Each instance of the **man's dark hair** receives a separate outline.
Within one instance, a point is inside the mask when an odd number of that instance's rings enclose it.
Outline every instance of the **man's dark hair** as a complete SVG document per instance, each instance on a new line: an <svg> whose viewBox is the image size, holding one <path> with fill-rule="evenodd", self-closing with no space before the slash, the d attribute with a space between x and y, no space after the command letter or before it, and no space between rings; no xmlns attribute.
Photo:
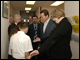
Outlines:
<svg viewBox="0 0 80 60"><path fill-rule="evenodd" d="M41 13L45 13L44 14L46 17L48 15L49 18L49 14L48 10L44 9L40 11L40 15Z"/></svg>
<svg viewBox="0 0 80 60"><path fill-rule="evenodd" d="M27 22L23 22L20 26L21 29L24 29L30 26L29 25Z"/></svg>
<svg viewBox="0 0 80 60"><path fill-rule="evenodd" d="M38 16L34 15L32 17L33 20L33 17L37 17L38 20Z"/></svg>

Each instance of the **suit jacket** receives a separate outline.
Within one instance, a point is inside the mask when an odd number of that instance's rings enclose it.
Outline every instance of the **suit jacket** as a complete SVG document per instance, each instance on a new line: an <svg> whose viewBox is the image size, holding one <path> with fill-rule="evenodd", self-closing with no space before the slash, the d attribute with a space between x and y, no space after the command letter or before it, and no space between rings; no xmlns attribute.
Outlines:
<svg viewBox="0 0 80 60"><path fill-rule="evenodd" d="M43 39L45 40L46 39L46 40L42 45L39 50L40 53L45 53L46 51L46 54L48 50L49 51L50 57L53 59L69 59L73 56L72 55L70 47L70 43L72 31L72 27L70 23L69 23L67 18L65 17L58 25L52 32L48 38Z"/></svg>
<svg viewBox="0 0 80 60"><path fill-rule="evenodd" d="M33 47L33 49L37 49L37 48L39 44L39 42L33 43L35 31L34 33L34 25L32 23L30 26L29 24L29 29L27 35L29 35L31 39ZM37 33L37 37L41 38L40 37L40 24L38 22Z"/></svg>
<svg viewBox="0 0 80 60"><path fill-rule="evenodd" d="M43 35L43 25L45 24L41 24L41 28L40 26L41 32L40 36L41 40L41 44L44 43L45 40L42 39L45 38L49 36L50 36L50 35L52 31L52 29L53 31L56 26L56 24L51 18L45 30L45 33Z"/></svg>
<svg viewBox="0 0 80 60"><path fill-rule="evenodd" d="M9 36L11 31L14 27L15 28L16 25L14 24L10 25L9 24L8 30L8 34Z"/></svg>

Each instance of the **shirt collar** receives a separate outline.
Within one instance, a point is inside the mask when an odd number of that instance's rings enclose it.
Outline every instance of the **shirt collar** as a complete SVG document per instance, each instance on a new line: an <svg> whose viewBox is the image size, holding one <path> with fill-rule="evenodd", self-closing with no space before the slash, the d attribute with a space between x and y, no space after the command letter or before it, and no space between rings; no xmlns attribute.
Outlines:
<svg viewBox="0 0 80 60"><path fill-rule="evenodd" d="M8 24L11 25L11 23Z"/></svg>
<svg viewBox="0 0 80 60"><path fill-rule="evenodd" d="M38 24L34 24L32 25L36 25Z"/></svg>
<svg viewBox="0 0 80 60"><path fill-rule="evenodd" d="M35 24L32 25L34 25L34 29L36 24L36 28L37 28L37 24L39 23Z"/></svg>
<svg viewBox="0 0 80 60"><path fill-rule="evenodd" d="M29 22L29 24L32 24L32 22Z"/></svg>
<svg viewBox="0 0 80 60"><path fill-rule="evenodd" d="M16 21L15 24L16 25L17 25Z"/></svg>
<svg viewBox="0 0 80 60"><path fill-rule="evenodd" d="M24 33L25 34L23 31L19 31L16 33Z"/></svg>

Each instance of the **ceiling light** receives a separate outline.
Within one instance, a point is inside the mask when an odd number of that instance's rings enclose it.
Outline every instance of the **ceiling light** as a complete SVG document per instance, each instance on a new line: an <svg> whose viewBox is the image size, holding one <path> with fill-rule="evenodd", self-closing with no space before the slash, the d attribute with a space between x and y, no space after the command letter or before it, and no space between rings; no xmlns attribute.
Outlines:
<svg viewBox="0 0 80 60"><path fill-rule="evenodd" d="M26 7L25 10L31 10L31 8Z"/></svg>
<svg viewBox="0 0 80 60"><path fill-rule="evenodd" d="M57 6L65 2L63 1L57 1L52 4L50 5L53 6Z"/></svg>
<svg viewBox="0 0 80 60"><path fill-rule="evenodd" d="M4 3L8 3L8 1L4 1Z"/></svg>
<svg viewBox="0 0 80 60"><path fill-rule="evenodd" d="M26 5L27 4L35 5L33 4L37 1L26 1Z"/></svg>

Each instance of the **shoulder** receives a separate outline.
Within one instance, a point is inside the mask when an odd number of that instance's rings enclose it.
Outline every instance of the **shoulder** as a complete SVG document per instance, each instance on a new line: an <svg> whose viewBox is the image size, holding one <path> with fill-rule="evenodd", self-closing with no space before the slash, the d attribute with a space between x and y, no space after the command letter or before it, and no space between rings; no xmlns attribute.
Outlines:
<svg viewBox="0 0 80 60"><path fill-rule="evenodd" d="M49 23L54 24L55 24L55 23L51 18L49 22Z"/></svg>
<svg viewBox="0 0 80 60"><path fill-rule="evenodd" d="M69 28L67 29L72 28L72 26L66 17L59 23L59 26L66 28Z"/></svg>
<svg viewBox="0 0 80 60"><path fill-rule="evenodd" d="M51 18L49 22L49 23L51 26L55 26L56 28L56 24Z"/></svg>
<svg viewBox="0 0 80 60"><path fill-rule="evenodd" d="M62 21L63 24L71 25L66 16Z"/></svg>
<svg viewBox="0 0 80 60"><path fill-rule="evenodd" d="M12 27L16 26L17 25L13 24L11 25L9 26Z"/></svg>
<svg viewBox="0 0 80 60"><path fill-rule="evenodd" d="M39 26L42 24L38 23Z"/></svg>
<svg viewBox="0 0 80 60"><path fill-rule="evenodd" d="M34 25L32 24L30 25L28 26L31 27Z"/></svg>
<svg viewBox="0 0 80 60"><path fill-rule="evenodd" d="M12 35L10 39L11 40L12 40L16 37L17 33L16 33Z"/></svg>
<svg viewBox="0 0 80 60"><path fill-rule="evenodd" d="M42 23L41 25L40 23L40 27L43 27L44 23Z"/></svg>
<svg viewBox="0 0 80 60"><path fill-rule="evenodd" d="M29 35L25 35L26 39L30 39L30 36Z"/></svg>
<svg viewBox="0 0 80 60"><path fill-rule="evenodd" d="M11 36L14 37L18 34L16 33Z"/></svg>
<svg viewBox="0 0 80 60"><path fill-rule="evenodd" d="M9 25L8 27L9 29L11 25Z"/></svg>
<svg viewBox="0 0 80 60"><path fill-rule="evenodd" d="M16 24L11 24L11 26L15 25Z"/></svg>
<svg viewBox="0 0 80 60"><path fill-rule="evenodd" d="M30 36L26 35L25 36L25 40L23 41L28 42L32 41L31 40Z"/></svg>

